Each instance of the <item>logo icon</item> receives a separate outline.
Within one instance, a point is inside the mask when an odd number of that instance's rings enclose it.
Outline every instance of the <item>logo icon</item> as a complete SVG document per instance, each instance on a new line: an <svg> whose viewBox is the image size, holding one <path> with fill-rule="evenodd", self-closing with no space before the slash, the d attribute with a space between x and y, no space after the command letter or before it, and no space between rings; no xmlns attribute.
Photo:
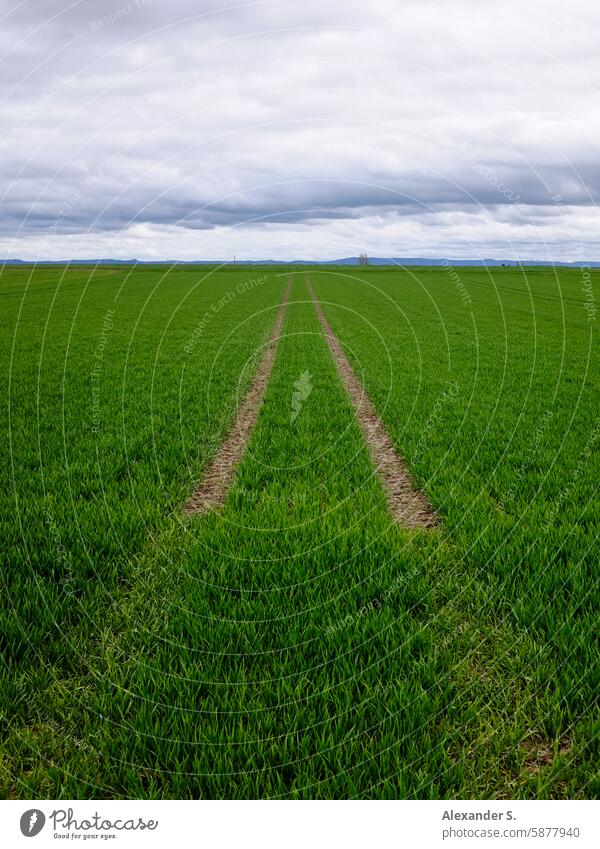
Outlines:
<svg viewBox="0 0 600 849"><path fill-rule="evenodd" d="M46 818L43 812L38 809L31 809L23 813L20 820L20 828L23 835L27 837L32 837L38 835L45 825Z"/></svg>
<svg viewBox="0 0 600 849"><path fill-rule="evenodd" d="M290 418L290 424L294 423L300 413L302 407L302 403L307 400L313 389L310 372L306 371L300 374L300 377L293 384L295 391L292 396L292 410Z"/></svg>

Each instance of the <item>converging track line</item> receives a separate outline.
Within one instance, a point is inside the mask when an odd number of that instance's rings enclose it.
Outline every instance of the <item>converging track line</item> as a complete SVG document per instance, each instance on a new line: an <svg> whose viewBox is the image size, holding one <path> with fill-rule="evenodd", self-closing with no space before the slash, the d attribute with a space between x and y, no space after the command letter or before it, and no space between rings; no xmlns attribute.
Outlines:
<svg viewBox="0 0 600 849"><path fill-rule="evenodd" d="M436 527L439 523L436 514L424 493L415 489L404 460L397 452L384 424L367 395L362 384L352 368L340 343L335 336L323 312L315 292L307 276L306 282L316 312L325 332L325 336L340 377L354 407L357 419L362 431L374 465L382 481L390 512L395 521L410 529Z"/></svg>
<svg viewBox="0 0 600 849"><path fill-rule="evenodd" d="M186 515L197 515L222 506L234 479L236 469L243 456L262 403L274 361L284 320L291 287L291 276L290 276L270 337L260 363L256 371L249 389L237 410L235 421L227 439L222 445L206 471L197 488L185 505L184 511Z"/></svg>

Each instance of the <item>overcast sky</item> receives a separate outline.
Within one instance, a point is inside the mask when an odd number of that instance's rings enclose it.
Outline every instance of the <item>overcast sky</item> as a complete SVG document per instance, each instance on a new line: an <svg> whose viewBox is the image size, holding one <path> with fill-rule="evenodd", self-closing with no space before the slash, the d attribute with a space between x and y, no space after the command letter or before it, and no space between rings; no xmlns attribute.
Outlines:
<svg viewBox="0 0 600 849"><path fill-rule="evenodd" d="M1 108L0 123L0 256L33 259L83 257L190 259L334 258L353 255L539 258L561 260L600 259L600 49L600 7L597 1L433 0L279 0L223 6L203 0L24 0L0 1Z"/></svg>

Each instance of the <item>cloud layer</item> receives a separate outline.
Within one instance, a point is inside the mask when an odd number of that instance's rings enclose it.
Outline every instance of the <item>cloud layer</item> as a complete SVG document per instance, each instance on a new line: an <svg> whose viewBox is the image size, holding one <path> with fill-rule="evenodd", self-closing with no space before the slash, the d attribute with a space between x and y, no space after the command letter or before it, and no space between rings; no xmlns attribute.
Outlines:
<svg viewBox="0 0 600 849"><path fill-rule="evenodd" d="M594 41L600 19L597 4L580 0L568 7L553 0L543 3L410 2L335 0L325 2L278 0L221 7L189 0L111 0L76 2L27 0L17 5L0 3L0 47L3 82L0 123L0 255L33 259L96 256L199 259L248 258L330 258L363 252L391 256L494 256L549 259L600 259L597 246L600 161L598 154L600 62Z"/></svg>

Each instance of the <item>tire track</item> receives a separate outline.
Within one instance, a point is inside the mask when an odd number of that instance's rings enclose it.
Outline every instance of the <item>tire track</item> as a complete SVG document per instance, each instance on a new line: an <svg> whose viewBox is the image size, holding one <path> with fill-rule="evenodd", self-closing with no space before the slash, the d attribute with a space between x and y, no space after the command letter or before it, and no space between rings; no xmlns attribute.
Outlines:
<svg viewBox="0 0 600 849"><path fill-rule="evenodd" d="M354 407L357 419L370 452L374 466L381 479L386 495L390 512L395 521L410 529L425 528L433 528L439 525L438 518L425 494L415 488L404 460L397 452L384 424L367 395L362 384L352 368L340 343L334 334L323 312L315 292L307 276L306 282L311 298L319 319L324 329L327 342L332 356L336 364L340 377Z"/></svg>
<svg viewBox="0 0 600 849"><path fill-rule="evenodd" d="M222 506L234 479L236 469L243 456L262 403L274 361L283 324L292 284L291 274L267 345L250 387L237 410L234 424L226 440L222 445L210 464L197 488L185 505L184 510L185 515L197 515Z"/></svg>

